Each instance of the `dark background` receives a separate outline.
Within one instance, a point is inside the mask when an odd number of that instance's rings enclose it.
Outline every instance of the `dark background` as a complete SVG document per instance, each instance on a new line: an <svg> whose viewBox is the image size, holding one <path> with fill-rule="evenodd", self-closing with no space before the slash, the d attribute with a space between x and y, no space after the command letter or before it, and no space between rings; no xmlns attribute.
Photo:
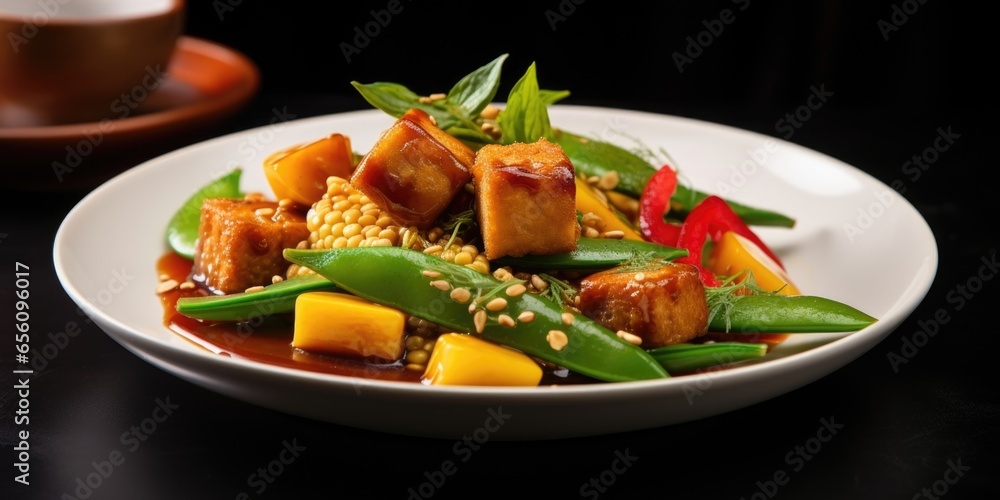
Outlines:
<svg viewBox="0 0 1000 500"><path fill-rule="evenodd" d="M699 118L783 138L776 124L820 86L834 94L790 140L854 165L887 183L903 179L906 197L926 217L940 245L940 270L922 306L880 345L830 376L778 398L735 412L682 425L590 439L521 443L489 442L435 493L435 498L578 498L581 485L610 467L618 451L639 457L600 498L930 498L921 492L944 479L950 463L970 467L946 492L946 498L993 498L997 496L998 394L994 381L996 283L988 280L960 312L947 301L948 293L967 282L997 250L987 156L995 91L985 73L995 60L990 39L996 23L976 7L954 2L647 2L549 0L530 4L401 2L402 9L348 64L340 47L390 2L336 4L321 12L303 2L222 2L189 2L187 33L235 48L255 60L261 71L261 91L243 111L208 137L268 124L277 106L300 118L368 107L348 82L401 81L420 93L444 92L461 76L502 53L509 53L500 98L529 63L536 61L542 87L572 91L565 103L612 106ZM113 437L148 415L154 398L167 394L184 406L91 499L232 498L244 490L253 498L403 498L452 455L453 442L400 437L338 427L269 411L208 392L157 369L121 348L91 324L32 386L32 486L15 485L10 467L2 480L3 498L58 498L120 443ZM4 263L51 253L52 237L63 216L87 190L36 199L39 209L22 218L23 195L3 195L0 253ZM783 485L770 491L765 484L778 469L791 470L784 456L817 434L821 419L832 417L845 427ZM34 328L60 330L75 309L48 268L36 272L32 290L50 309ZM895 373L887 358L942 307L952 318L917 356ZM258 496L247 485L247 476L276 457L284 441L295 439L308 449ZM920 178L912 181L902 169L905 162L932 144L941 126L961 135ZM673 59L726 8L736 18L680 72ZM9 419L0 424L4 448L10 448ZM10 408L10 384L4 383L4 416ZM893 23L898 23L885 39L878 23ZM561 12L563 17L553 27L545 11ZM905 20L895 9L910 10Z"/></svg>

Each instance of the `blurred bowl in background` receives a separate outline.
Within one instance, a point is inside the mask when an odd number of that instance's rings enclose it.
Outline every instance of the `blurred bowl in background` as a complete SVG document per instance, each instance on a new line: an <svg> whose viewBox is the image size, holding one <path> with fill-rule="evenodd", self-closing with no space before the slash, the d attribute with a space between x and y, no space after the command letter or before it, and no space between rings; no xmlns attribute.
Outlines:
<svg viewBox="0 0 1000 500"><path fill-rule="evenodd" d="M156 92L163 82L176 43L184 30L185 0L129 0L69 1L5 0L0 6L0 30L7 43L0 44L0 120L16 126L48 126L90 122L112 117L127 110L135 99Z"/></svg>
<svg viewBox="0 0 1000 500"><path fill-rule="evenodd" d="M249 102L260 86L260 73L255 63L239 52L206 40L184 36L178 40L164 79L157 91L138 101L121 116L84 123L52 126L20 126L0 120L0 172L4 177L3 188L33 191L67 191L93 188L121 172L141 162L197 140L205 139Z"/></svg>

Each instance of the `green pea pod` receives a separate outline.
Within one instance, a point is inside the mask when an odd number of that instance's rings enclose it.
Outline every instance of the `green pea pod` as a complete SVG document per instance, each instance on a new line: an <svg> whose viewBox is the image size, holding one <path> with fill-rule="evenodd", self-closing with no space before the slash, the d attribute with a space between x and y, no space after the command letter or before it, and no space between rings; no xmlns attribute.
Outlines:
<svg viewBox="0 0 1000 500"><path fill-rule="evenodd" d="M185 316L197 319L211 321L244 321L254 318L293 311L296 298L301 294L312 291L339 291L338 287L322 276L316 275L299 276L264 287L263 291L252 293L239 293L198 297L183 297L178 299L176 306L177 312Z"/></svg>
<svg viewBox="0 0 1000 500"><path fill-rule="evenodd" d="M669 372L688 372L741 361L763 357L767 352L767 344L761 343L721 342L706 344L678 344L647 350Z"/></svg>
<svg viewBox="0 0 1000 500"><path fill-rule="evenodd" d="M761 295L749 295L734 298L717 313L710 314L708 331L738 333L801 333L850 332L862 329L874 323L876 319L846 304L822 297L809 296Z"/></svg>
<svg viewBox="0 0 1000 500"><path fill-rule="evenodd" d="M587 138L558 128L554 133L554 141L560 145L567 156L573 164L575 170L588 176L601 176L610 171L617 171L619 179L616 190L635 198L639 198L649 178L655 170L648 162L630 151L610 143Z"/></svg>
<svg viewBox="0 0 1000 500"><path fill-rule="evenodd" d="M656 168L643 158L628 150L606 142L592 139L562 130L555 130L554 141L561 145L576 170L588 176L602 176L609 171L617 171L619 181L615 190L638 199ZM737 203L727 200L732 209L749 225L785 227L792 228L796 220L782 214ZM671 199L671 211L669 215L671 219L681 220L701 201L710 195L683 185L678 185Z"/></svg>
<svg viewBox="0 0 1000 500"><path fill-rule="evenodd" d="M554 302L530 293L507 295L506 290L510 285L490 276L418 251L396 247L369 247L325 250L285 249L285 259L314 270L347 291L376 303L392 307L460 333L470 333L593 378L612 382L664 378L669 376L660 364L643 350L619 338L611 331L579 314L575 314L571 325L567 325L562 318L564 310ZM546 340L552 330L562 331L569 342L558 351ZM486 319L478 334L475 319L477 315ZM458 288L469 291L472 298L464 301ZM501 324L501 315L513 321L513 327ZM495 307L494 299L504 299L503 307ZM529 320L520 315L529 312L534 316ZM470 305L474 302L474 313L470 313Z"/></svg>
<svg viewBox="0 0 1000 500"><path fill-rule="evenodd" d="M624 264L637 258L650 257L661 260L672 260L689 255L688 250L671 247L648 242L599 238L579 238L576 251L551 255L527 255L519 257L502 257L493 261L496 265L535 269L560 269L593 270L605 269Z"/></svg>
<svg viewBox="0 0 1000 500"><path fill-rule="evenodd" d="M178 254L189 259L193 259L196 241L198 236L202 203L204 199L219 197L237 198L241 196L239 185L240 183L241 169L237 168L202 187L185 202L172 217L168 224L166 232L166 239L170 248Z"/></svg>
<svg viewBox="0 0 1000 500"><path fill-rule="evenodd" d="M753 207L726 200L727 203L737 215L749 225L792 228L795 224L795 220L783 214ZM679 184L671 198L671 210L665 217L676 220L683 220L696 205L709 196L708 194Z"/></svg>

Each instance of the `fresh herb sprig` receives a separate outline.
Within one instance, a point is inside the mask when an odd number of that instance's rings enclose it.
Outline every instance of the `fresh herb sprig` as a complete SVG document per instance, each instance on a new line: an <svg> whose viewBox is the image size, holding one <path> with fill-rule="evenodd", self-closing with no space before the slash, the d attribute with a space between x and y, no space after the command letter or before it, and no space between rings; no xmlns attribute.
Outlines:
<svg viewBox="0 0 1000 500"><path fill-rule="evenodd" d="M757 284L752 272L748 270L738 273L723 280L721 285L717 287L705 287L707 304L709 310L708 321L710 325L716 316L721 314L725 321L725 332L729 332L731 328L730 318L736 301L747 295L777 295L781 289L771 291L763 289Z"/></svg>

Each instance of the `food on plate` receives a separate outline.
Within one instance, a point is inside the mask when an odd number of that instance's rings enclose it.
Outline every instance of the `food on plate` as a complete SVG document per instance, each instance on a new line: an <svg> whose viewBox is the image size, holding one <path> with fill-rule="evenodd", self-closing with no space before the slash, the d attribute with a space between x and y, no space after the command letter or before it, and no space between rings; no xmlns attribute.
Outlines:
<svg viewBox="0 0 1000 500"><path fill-rule="evenodd" d="M468 74L445 93L422 96L397 83L352 84L368 102L396 118L366 151L353 151L348 129L274 152L261 165L271 192L242 193L238 169L206 185L187 200L167 227L169 250L159 263L163 278L184 284L161 289L166 323L175 331L214 352L313 371L430 385L535 386L661 379L760 360L786 335L816 332L853 332L877 320L847 304L801 292L779 255L758 236L751 226L794 228L794 219L778 212L742 204L680 184L675 166L655 159L644 146L633 149L577 134L549 121L547 108L569 93L539 88L534 63L514 85L503 107L493 104L506 54Z"/></svg>

